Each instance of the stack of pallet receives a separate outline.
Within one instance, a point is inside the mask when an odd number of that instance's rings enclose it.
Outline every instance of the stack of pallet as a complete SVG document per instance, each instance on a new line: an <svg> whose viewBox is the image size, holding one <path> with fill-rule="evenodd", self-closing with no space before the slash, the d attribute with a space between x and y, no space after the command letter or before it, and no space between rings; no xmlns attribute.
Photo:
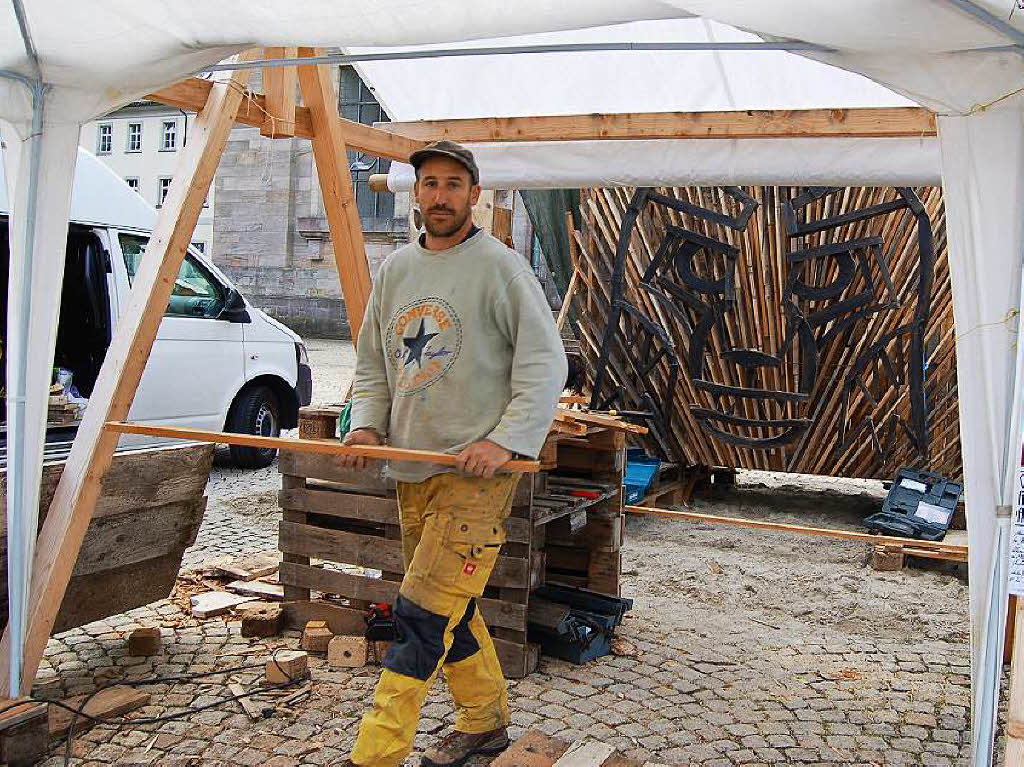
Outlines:
<svg viewBox="0 0 1024 767"><path fill-rule="evenodd" d="M566 410L556 419L541 457L542 472L522 476L506 526L507 541L478 606L490 630L506 676L519 679L535 670L539 649L526 638L530 593L548 578L618 596L623 519L621 480L624 461L624 429L637 429L611 417ZM381 465L360 473L342 468L336 456L282 451L279 462L282 479L280 502L283 512L279 538L282 560L279 575L287 600L302 604L314 596L352 618L376 602L394 603L404 571L395 484L381 473ZM337 409L300 410L300 434L311 439L333 435ZM545 566L550 555L555 563L550 569Z"/></svg>
<svg viewBox="0 0 1024 767"><path fill-rule="evenodd" d="M625 465L625 433L616 429L607 429L584 437L556 437L547 465L552 469L546 478L545 493L535 498L538 518L548 518L544 547L547 580L581 587L613 596L620 596L621 550L624 533L623 493L622 482ZM553 504L561 504L561 508L545 511Z"/></svg>
<svg viewBox="0 0 1024 767"><path fill-rule="evenodd" d="M64 425L74 423L81 420L82 407L78 404L70 402L61 385L55 383L48 398L48 410L47 423L55 425Z"/></svg>

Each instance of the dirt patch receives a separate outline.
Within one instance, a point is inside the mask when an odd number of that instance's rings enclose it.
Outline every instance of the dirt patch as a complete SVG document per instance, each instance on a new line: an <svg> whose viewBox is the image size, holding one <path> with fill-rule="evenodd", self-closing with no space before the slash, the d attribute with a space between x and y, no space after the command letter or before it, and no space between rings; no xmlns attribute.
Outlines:
<svg viewBox="0 0 1024 767"><path fill-rule="evenodd" d="M771 532L653 517L629 516L624 551L624 591L636 601L633 619L656 621L665 629L707 624L709 629L730 631L751 623L762 628L765 640L792 642L811 628L828 630L839 641L871 637L910 643L927 639L968 642L966 566L927 562L896 572L877 572L869 567L869 545L823 537ZM745 472L736 487L692 502L691 508L697 512L811 526L863 531L861 519L879 509L886 492L879 482Z"/></svg>

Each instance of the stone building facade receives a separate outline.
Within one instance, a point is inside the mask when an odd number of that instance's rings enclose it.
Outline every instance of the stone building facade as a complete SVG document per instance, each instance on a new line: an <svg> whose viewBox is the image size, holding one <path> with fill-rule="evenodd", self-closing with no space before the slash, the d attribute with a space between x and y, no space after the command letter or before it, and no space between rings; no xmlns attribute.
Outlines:
<svg viewBox="0 0 1024 767"><path fill-rule="evenodd" d="M253 303L303 336L351 338L310 141L297 138L271 139L260 136L258 128L236 127L232 132L216 175L212 259ZM368 184L370 174L387 172L387 161L350 152L348 159L353 176L371 277L391 252L409 241L411 194L372 193ZM339 111L344 117L368 124L388 119L372 94L352 68L339 68ZM543 283L546 271L527 215L517 194L512 196L514 247L533 265ZM249 86L259 90L258 71ZM557 307L557 295L548 296Z"/></svg>
<svg viewBox="0 0 1024 767"><path fill-rule="evenodd" d="M302 335L350 338L334 257L310 143L303 139L266 139L254 128L236 128L232 133L216 177L217 205L215 211L213 255L216 263L252 302ZM408 241L408 195L398 195L405 216L394 218L389 231L374 230L364 224L364 237L372 275L391 251Z"/></svg>
<svg viewBox="0 0 1024 767"><path fill-rule="evenodd" d="M214 212L213 259L252 302L302 335L342 338L350 337L332 246L310 142L301 138L270 139L261 136L257 128L237 127L232 131L215 179L217 205ZM387 162L350 152L348 158L356 185L357 199L372 276L389 253L409 240L409 194L374 194L368 187L369 174L387 171ZM351 68L339 69L341 115L368 124L386 118L373 96ZM257 77L249 86L260 89Z"/></svg>

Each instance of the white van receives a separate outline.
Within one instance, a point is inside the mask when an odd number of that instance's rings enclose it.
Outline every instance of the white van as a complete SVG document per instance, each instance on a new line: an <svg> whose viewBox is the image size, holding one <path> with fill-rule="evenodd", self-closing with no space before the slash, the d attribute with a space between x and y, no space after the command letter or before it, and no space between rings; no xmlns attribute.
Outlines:
<svg viewBox="0 0 1024 767"><path fill-rule="evenodd" d="M249 303L234 287L228 278L195 249L188 250L130 412L129 420L166 425L277 436L281 430L296 427L299 407L310 403L312 384L306 349L299 336ZM127 306L130 286L158 213L92 154L79 148L72 198L65 270L54 365L72 371L74 384L82 396L89 398L117 321ZM0 321L6 343L9 248L7 191L0 154ZM277 451L231 446L232 461L240 467L262 467L271 463ZM0 362L0 377L6 373Z"/></svg>

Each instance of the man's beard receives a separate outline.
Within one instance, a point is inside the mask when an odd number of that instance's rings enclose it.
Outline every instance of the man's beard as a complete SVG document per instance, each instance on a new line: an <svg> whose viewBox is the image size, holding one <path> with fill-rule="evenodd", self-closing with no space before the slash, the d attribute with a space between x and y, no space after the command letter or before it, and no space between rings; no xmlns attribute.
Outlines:
<svg viewBox="0 0 1024 767"><path fill-rule="evenodd" d="M448 208L443 209L449 211L453 214L452 223L445 225L434 222L429 215L423 215L425 229L431 236L443 238L451 236L460 230L471 215L472 211L471 207L467 207L461 212Z"/></svg>

